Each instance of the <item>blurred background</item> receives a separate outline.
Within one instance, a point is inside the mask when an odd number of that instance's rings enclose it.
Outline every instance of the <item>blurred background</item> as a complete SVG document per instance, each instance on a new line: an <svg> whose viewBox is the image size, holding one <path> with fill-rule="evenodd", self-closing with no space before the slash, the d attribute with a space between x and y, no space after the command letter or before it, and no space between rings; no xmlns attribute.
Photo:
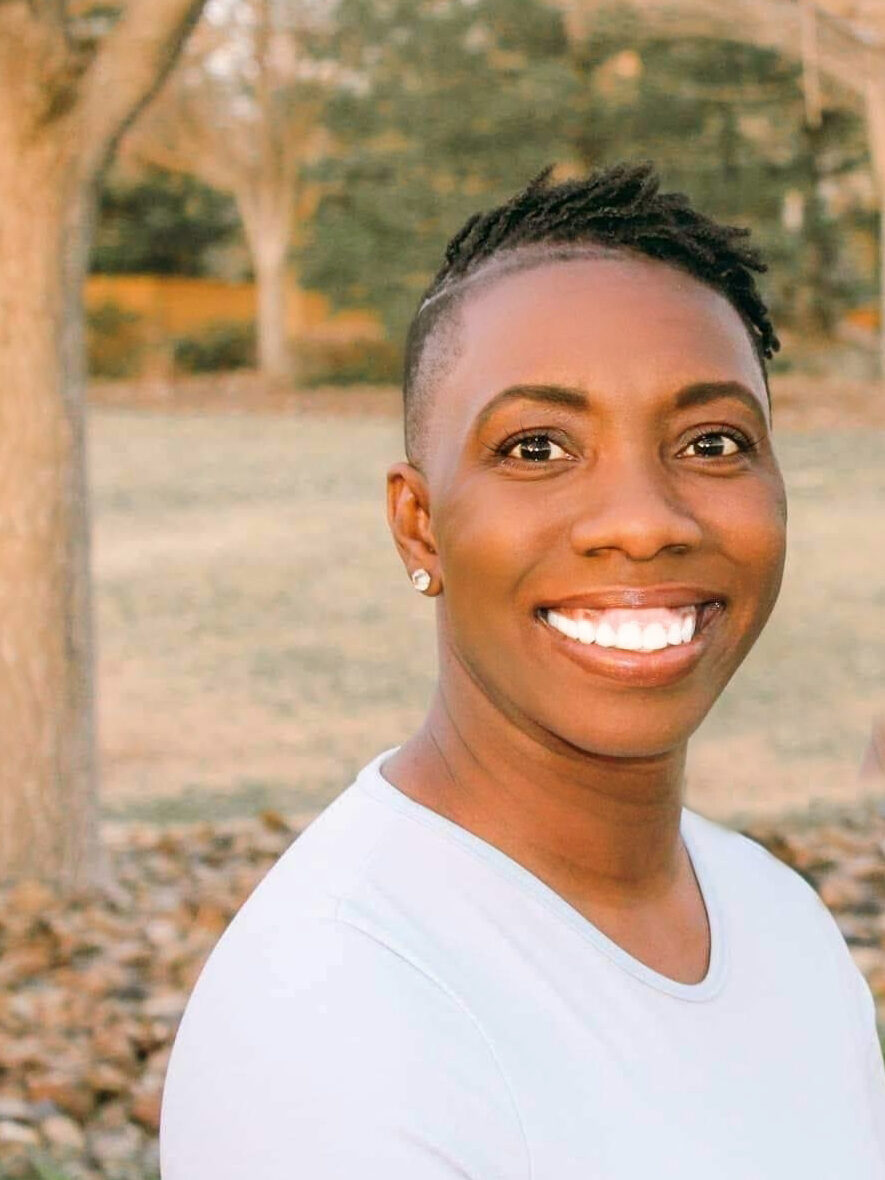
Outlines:
<svg viewBox="0 0 885 1180"><path fill-rule="evenodd" d="M405 327L449 237L471 212L504 199L550 161L561 177L624 158L654 158L665 180L718 218L749 225L771 264L763 285L784 344L773 364L776 430L791 495L791 561L783 601L763 641L695 742L690 780L694 805L720 817L748 810L777 811L856 792L854 777L875 711L883 706L883 593L880 562L882 401L879 296L880 193L873 161L872 82L854 83L885 19L880 5L770 3L661 5L546 4L541 0L251 0L210 0L170 79L124 139L102 186L86 289L99 629L99 728L105 815L171 818L276 806L307 812L327 802L375 751L400 742L420 721L434 677L431 609L412 595L385 530L382 499L384 469L402 453L396 391Z"/></svg>
<svg viewBox="0 0 885 1180"><path fill-rule="evenodd" d="M402 455L399 380L405 327L451 236L471 213L505 199L551 162L558 180L622 159L654 159L668 187L719 219L749 226L771 267L761 282L783 344L771 367L776 444L790 495L789 559L782 598L763 637L693 741L688 773L688 805L751 833L810 879L835 914L885 1014L885 783L869 738L885 711L885 463L885 3L873 0L642 0L629 6L584 0L5 0L0 9L0 731L0 1177L135 1180L156 1176L161 1082L178 1018L207 953L245 897L295 835L375 754L404 740L421 723L435 678L433 607L410 588L383 519L385 469Z"/></svg>

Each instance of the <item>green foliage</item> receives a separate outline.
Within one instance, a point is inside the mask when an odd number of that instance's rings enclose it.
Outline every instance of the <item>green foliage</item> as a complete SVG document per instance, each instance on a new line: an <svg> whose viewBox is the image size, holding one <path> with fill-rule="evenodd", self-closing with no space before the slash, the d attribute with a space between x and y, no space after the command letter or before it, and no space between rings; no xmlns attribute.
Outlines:
<svg viewBox="0 0 885 1180"><path fill-rule="evenodd" d="M94 376L109 378L124 378L136 374L140 368L144 347L140 326L141 321L138 315L121 307L112 301L108 301L87 312L86 323L87 359L89 373Z"/></svg>
<svg viewBox="0 0 885 1180"><path fill-rule="evenodd" d="M806 129L799 63L768 49L706 38L650 36L639 12L618 6L600 12L582 45L568 45L559 15L536 0L341 0L339 30L320 51L347 64L355 83L329 106L326 117L340 148L312 172L325 191L298 258L303 282L328 294L337 306L373 306L382 313L392 339L400 339L419 296L439 264L442 244L470 214L504 199L548 162L557 161L587 168L624 159L655 159L667 187L685 190L702 210L724 220L749 225L772 265L763 283L777 321L828 332L845 306L870 296L876 283L866 258L845 249L846 233L873 234L871 221L856 199L834 212L831 194L868 165L864 124L847 106L828 110L821 129ZM782 223L786 193L805 209L801 227L790 229Z"/></svg>
<svg viewBox="0 0 885 1180"><path fill-rule="evenodd" d="M100 195L90 269L97 273L145 273L201 276L211 273L210 249L239 243L242 237L236 207L232 198L208 187L192 177L169 173L149 166L135 180L111 169Z"/></svg>
<svg viewBox="0 0 885 1180"><path fill-rule="evenodd" d="M750 225L772 269L763 283L776 319L808 330L831 331L841 310L870 295L872 276L842 248L847 230L864 222L863 211L849 207L838 216L828 207L827 190L837 191L839 179L868 166L864 124L847 106L827 109L819 129L806 126L799 61L756 46L704 38L663 39L647 36L627 11L609 10L576 55L576 65L588 83L579 91L586 112L576 147L583 164L590 166L631 156L655 158L667 186L689 192L695 204L722 220ZM785 227L782 212L787 192L800 202L804 211L801 228Z"/></svg>
<svg viewBox="0 0 885 1180"><path fill-rule="evenodd" d="M252 324L233 321L214 321L198 333L178 336L173 343L174 362L176 369L194 373L214 372L255 366L255 332Z"/></svg>
<svg viewBox="0 0 885 1180"><path fill-rule="evenodd" d="M415 4L413 0L341 0L337 33L319 51L345 62L361 85L340 93L327 110L327 119L340 149L313 172L326 191L298 260L303 283L326 292L337 306L374 306L380 310L393 337L399 337L437 263L440 245L477 206L498 203L519 183L565 152L561 121L573 98L578 83L565 57L566 43L560 16L537 0L489 0Z"/></svg>

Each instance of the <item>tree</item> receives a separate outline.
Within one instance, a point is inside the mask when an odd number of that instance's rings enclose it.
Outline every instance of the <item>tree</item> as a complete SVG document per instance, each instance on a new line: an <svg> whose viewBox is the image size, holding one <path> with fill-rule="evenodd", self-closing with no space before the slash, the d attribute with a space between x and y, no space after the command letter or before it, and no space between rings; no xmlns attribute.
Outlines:
<svg viewBox="0 0 885 1180"><path fill-rule="evenodd" d="M258 294L257 324L258 364L262 372L273 378L291 377L292 361L286 333L286 292L293 223L311 212L316 189L301 182L301 166L323 148L327 140L320 119L329 65L303 55L300 45L327 16L326 5L300 0L212 0L181 64L145 120L135 130L126 148L137 157L173 171L194 175L219 190L232 193L237 202L253 264Z"/></svg>
<svg viewBox="0 0 885 1180"><path fill-rule="evenodd" d="M800 62L771 49L738 42L686 35L677 40L646 33L634 12L612 10L586 25L586 38L574 45L575 64L585 81L580 92L585 109L576 146L585 165L605 163L627 156L653 157L658 163L667 186L688 191L703 209L724 220L750 224L773 268L764 284L778 320L788 321L805 332L831 333L846 306L868 294L872 277L858 269L842 246L848 227L859 228L865 215L848 200L852 174L869 172L863 123L850 108L850 98L826 80L827 107L812 126L807 121ZM794 224L784 225L784 204L788 194L800 202ZM839 219L829 209L828 196L846 182Z"/></svg>
<svg viewBox="0 0 885 1180"><path fill-rule="evenodd" d="M315 39L316 53L340 62L351 84L339 86L329 103L325 116L337 149L310 170L324 186L316 214L298 257L306 285L324 291L338 307L372 306L380 310L392 338L399 339L420 293L438 265L439 245L479 206L497 203L547 165L569 156L567 128L577 83L566 56L567 43L561 15L537 0L388 0L340 0L327 40Z"/></svg>
<svg viewBox="0 0 885 1180"><path fill-rule="evenodd" d="M89 563L89 521L84 453L84 360L81 291L87 261L97 182L118 138L163 79L200 10L202 0L130 0L122 9L60 0L6 0L0 6L0 328L0 731L4 737L0 768L0 879L34 875L72 890L96 880L103 869L98 842L93 707L93 647Z"/></svg>
<svg viewBox="0 0 885 1180"><path fill-rule="evenodd" d="M229 250L244 253L241 226L235 202L230 196L209 187L187 174L175 174L153 167L133 169L122 167L119 161L108 172L101 187L91 253L90 272L109 274L166 274L201 276L214 274L214 254Z"/></svg>

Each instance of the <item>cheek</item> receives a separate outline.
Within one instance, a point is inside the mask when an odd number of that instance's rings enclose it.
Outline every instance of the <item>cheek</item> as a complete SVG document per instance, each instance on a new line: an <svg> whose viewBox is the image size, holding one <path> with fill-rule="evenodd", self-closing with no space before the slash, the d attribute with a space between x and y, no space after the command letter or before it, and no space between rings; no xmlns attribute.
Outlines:
<svg viewBox="0 0 885 1180"><path fill-rule="evenodd" d="M707 509L707 519L722 548L739 573L746 595L757 600L759 608L770 610L779 589L783 572L786 548L786 503L783 484L778 472L774 471L766 476L741 484L731 496L711 500Z"/></svg>
<svg viewBox="0 0 885 1180"><path fill-rule="evenodd" d="M469 607L472 613L485 615L485 625L502 625L511 613L499 610L503 602L512 605L523 578L530 573L539 557L550 548L549 521L533 522L520 498L484 489L481 495L472 495L468 487L465 493L442 504L435 530L448 612L455 617ZM541 524L543 536L534 523Z"/></svg>

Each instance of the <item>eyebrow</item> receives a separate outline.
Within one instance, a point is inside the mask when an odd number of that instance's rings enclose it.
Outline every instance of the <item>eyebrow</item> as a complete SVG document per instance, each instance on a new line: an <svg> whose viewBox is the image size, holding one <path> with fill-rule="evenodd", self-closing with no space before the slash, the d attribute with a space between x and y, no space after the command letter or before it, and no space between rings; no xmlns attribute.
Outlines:
<svg viewBox="0 0 885 1180"><path fill-rule="evenodd" d="M474 425L475 429L480 429L492 415L503 404L518 400L524 400L556 405L581 410L588 410L590 403L585 391L577 388L552 384L517 384L508 387L496 394L477 414Z"/></svg>
<svg viewBox="0 0 885 1180"><path fill-rule="evenodd" d="M592 403L586 392L579 388L554 384L517 384L508 387L496 394L477 414L474 425L474 430L479 430L502 405L519 400L562 406L581 411L587 411ZM729 398L739 401L765 421L765 415L761 402L749 388L739 381L702 381L692 383L679 389L675 395L674 404L677 409L690 408L707 404L714 401Z"/></svg>
<svg viewBox="0 0 885 1180"><path fill-rule="evenodd" d="M675 399L675 406L681 409L704 405L717 400L729 398L739 401L765 421L765 413L760 399L742 382L733 381L705 381L693 383L678 390Z"/></svg>

